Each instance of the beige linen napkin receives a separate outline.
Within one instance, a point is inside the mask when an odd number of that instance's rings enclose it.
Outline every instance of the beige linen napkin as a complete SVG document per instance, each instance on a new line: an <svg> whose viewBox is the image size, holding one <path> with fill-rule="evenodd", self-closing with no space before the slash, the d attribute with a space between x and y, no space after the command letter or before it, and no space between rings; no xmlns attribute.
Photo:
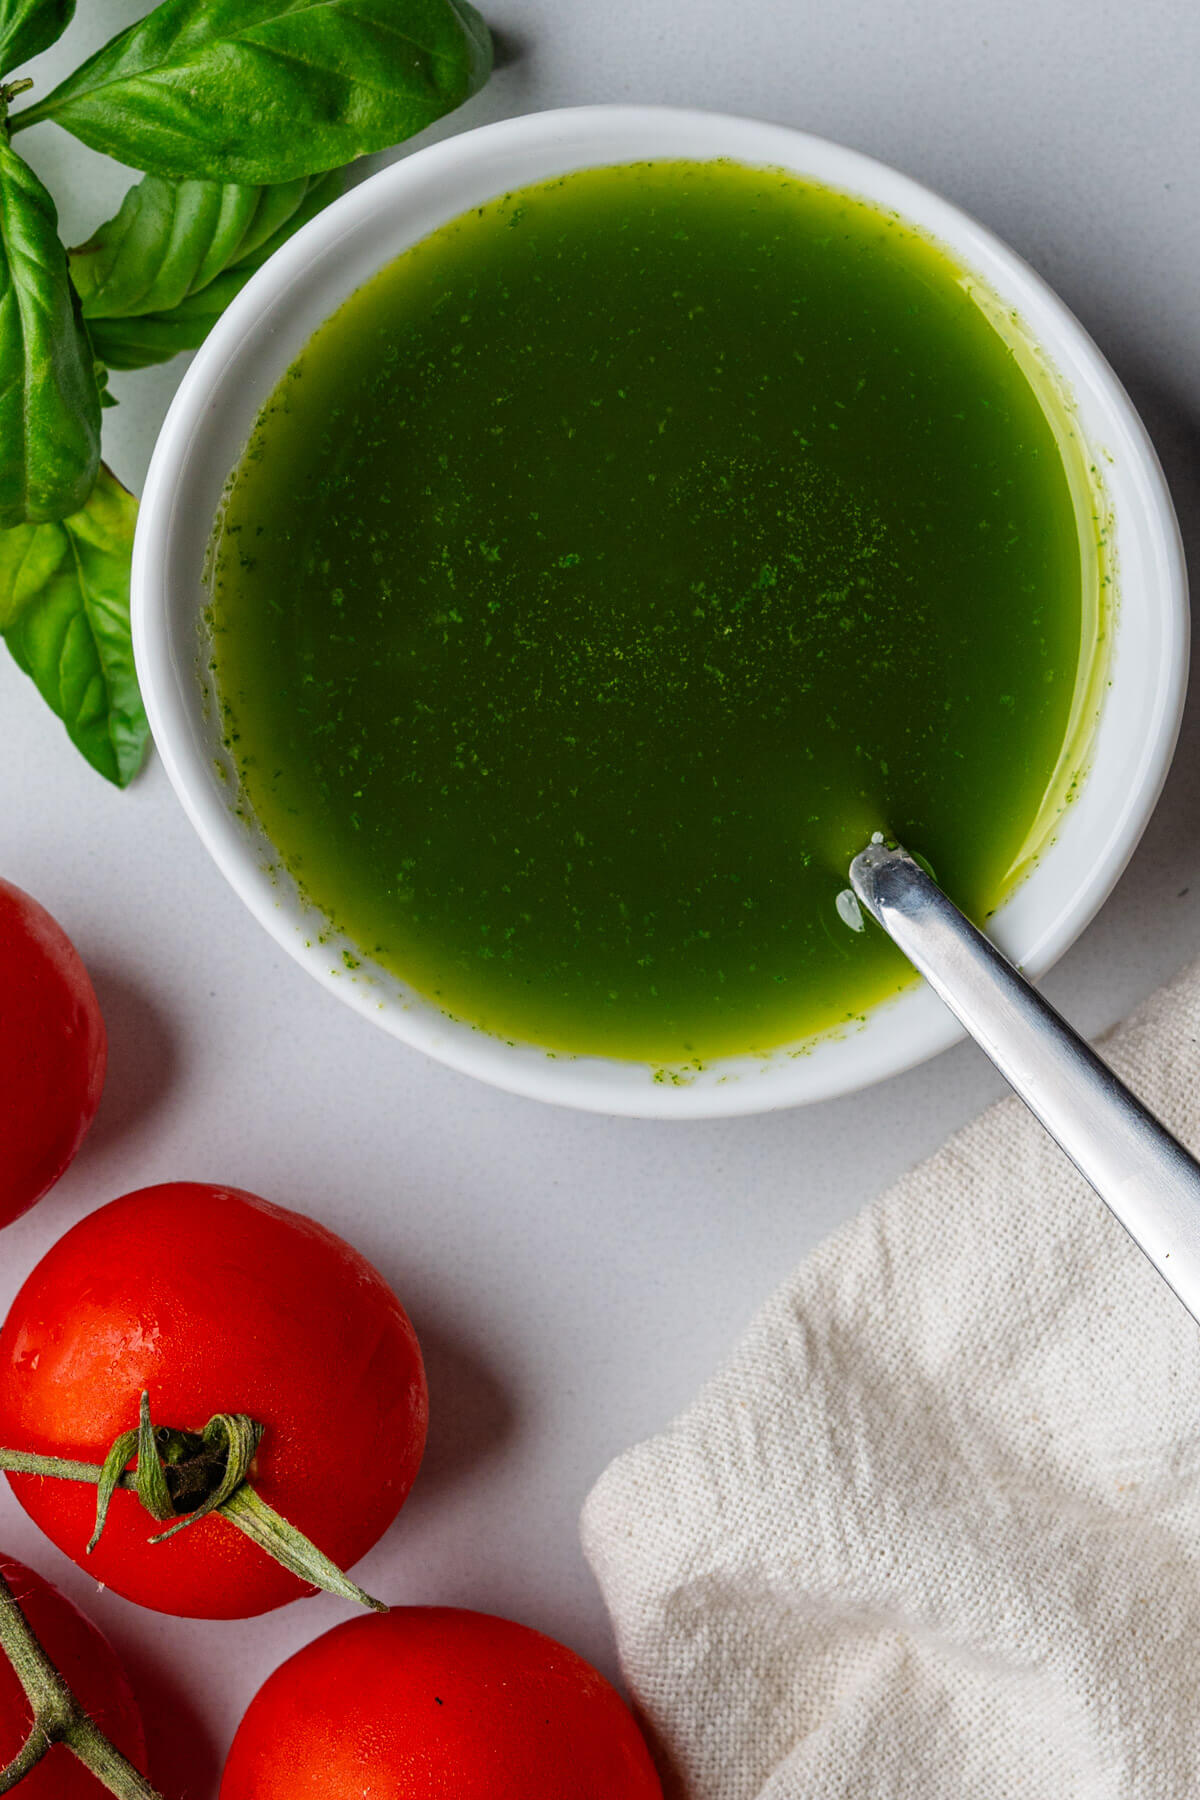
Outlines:
<svg viewBox="0 0 1200 1800"><path fill-rule="evenodd" d="M813 1254L766 1306L729 1362L668 1431L622 1456L601 1478L584 1508L583 1542L613 1615L626 1679L683 1794L698 1800L1190 1800L1200 1797L1200 1330L1019 1103L998 1104ZM1186 1141L1200 1143L1200 965L1193 966L1115 1034L1105 1053Z"/></svg>

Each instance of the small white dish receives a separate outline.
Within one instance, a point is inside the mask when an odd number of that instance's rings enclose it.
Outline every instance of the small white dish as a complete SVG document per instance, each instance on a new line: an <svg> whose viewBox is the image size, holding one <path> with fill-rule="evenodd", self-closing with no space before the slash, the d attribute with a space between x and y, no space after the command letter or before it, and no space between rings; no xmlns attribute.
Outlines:
<svg viewBox="0 0 1200 1800"><path fill-rule="evenodd" d="M726 158L793 171L892 209L942 242L1009 309L1073 398L1077 427L1103 469L1119 592L1107 694L1081 791L1034 866L989 924L1006 953L1035 979L1047 970L1091 920L1113 887L1152 813L1170 762L1182 713L1188 662L1187 578L1175 515L1155 452L1123 388L1080 324L1033 271L984 227L917 183L868 157L791 129L734 117L655 107L598 106L532 115L467 132L401 160L347 193L283 246L236 297L193 360L166 419L148 475L133 555L133 629L138 671L158 751L187 812L220 868L260 922L316 978L384 1029L446 1063L516 1093L602 1112L680 1118L748 1113L838 1096L904 1070L957 1041L962 1032L929 989L916 987L843 1032L765 1055L728 1058L693 1072L596 1057L571 1057L497 1039L442 1013L325 927L276 867L269 844L243 816L222 755L208 681L203 629L205 554L221 494L263 403L317 326L382 265L450 218L506 190L580 168L655 158Z"/></svg>

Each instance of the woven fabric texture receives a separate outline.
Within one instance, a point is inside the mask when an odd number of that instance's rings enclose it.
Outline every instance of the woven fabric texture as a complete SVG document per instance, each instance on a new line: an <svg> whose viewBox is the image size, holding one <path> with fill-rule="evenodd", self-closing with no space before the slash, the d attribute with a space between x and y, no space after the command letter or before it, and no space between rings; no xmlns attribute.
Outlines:
<svg viewBox="0 0 1200 1800"><path fill-rule="evenodd" d="M619 1457L585 1504L582 1539L614 1620L625 1675L667 1772L668 1792L700 1800L1189 1800L1200 1794L1200 1329L1024 1109L1012 1100L990 1110L810 1256L764 1308L729 1361L669 1430ZM1186 1142L1200 1144L1200 964L1155 997L1108 1040L1109 1060Z"/></svg>

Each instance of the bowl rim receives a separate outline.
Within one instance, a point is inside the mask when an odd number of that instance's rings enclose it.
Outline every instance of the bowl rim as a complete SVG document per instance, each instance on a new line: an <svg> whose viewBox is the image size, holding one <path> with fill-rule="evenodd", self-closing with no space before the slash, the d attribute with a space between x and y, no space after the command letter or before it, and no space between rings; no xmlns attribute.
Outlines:
<svg viewBox="0 0 1200 1800"><path fill-rule="evenodd" d="M552 152L604 128L613 140L610 150L567 168L645 160L645 151L620 150L620 137L649 137L657 129L712 138L711 156L786 168L889 207L941 240L968 271L987 269L986 284L1008 299L1015 288L1053 328L1033 334L1055 361L1055 345L1069 345L1076 378L1121 438L1158 576L1160 641L1147 729L1139 739L1124 797L1092 862L1021 950L1021 965L1034 979L1043 974L1089 924L1112 891L1143 833L1165 782L1180 727L1187 685L1190 624L1183 546L1167 484L1149 435L1121 383L1085 329L1041 276L982 223L928 187L879 160L789 126L693 108L600 104L531 113L474 128L408 154L359 183L303 227L256 272L218 320L185 373L161 429L146 481L133 553L132 622L135 658L154 739L171 783L209 854L256 918L309 973L372 1021L440 1062L515 1094L609 1114L662 1118L701 1118L746 1114L846 1095L918 1065L963 1038L961 1027L924 986L872 1010L869 1019L906 1005L906 1043L889 1042L865 1029L852 1038L856 1052L822 1056L827 1035L789 1063L758 1057L724 1059L699 1081L652 1080L652 1065L594 1056L551 1055L534 1045L513 1045L445 1015L422 995L383 1010L371 989L339 978L327 951L313 952L264 873L252 839L231 833L228 804L191 738L187 675L175 653L169 621L169 561L187 508L190 452L219 409L218 391L232 364L269 330L262 322L272 303L306 282L352 232L402 206L421 186L484 158L542 144L548 155L540 180L558 172ZM721 140L757 137L789 155L752 155ZM776 1080L721 1079L715 1071L762 1072L771 1063ZM997 933L1003 942L1003 920L1013 895L997 913ZM441 214L446 221L474 202L469 199ZM385 243L376 268L399 253ZM1057 846L1050 844L1040 861L1053 862ZM695 154L664 148L661 157ZM1122 608L1118 631L1130 629Z"/></svg>

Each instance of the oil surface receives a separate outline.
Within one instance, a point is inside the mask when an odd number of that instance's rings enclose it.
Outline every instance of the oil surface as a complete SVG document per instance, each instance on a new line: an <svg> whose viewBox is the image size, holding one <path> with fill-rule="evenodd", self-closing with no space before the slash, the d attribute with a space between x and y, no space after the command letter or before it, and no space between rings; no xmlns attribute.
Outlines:
<svg viewBox="0 0 1200 1800"><path fill-rule="evenodd" d="M861 1012L909 978L876 928L855 936L834 907L850 856L881 826L925 855L952 896L978 919L993 909L1072 773L1064 759L1098 632L1096 565L1062 442L1007 338L945 253L895 219L857 200L767 169L665 161L585 172L509 195L449 224L383 270L316 333L264 412L234 478L214 543L211 614L216 678L229 744L248 803L307 895L358 944L455 1015L490 1031L559 1049L674 1062L789 1043Z"/></svg>

